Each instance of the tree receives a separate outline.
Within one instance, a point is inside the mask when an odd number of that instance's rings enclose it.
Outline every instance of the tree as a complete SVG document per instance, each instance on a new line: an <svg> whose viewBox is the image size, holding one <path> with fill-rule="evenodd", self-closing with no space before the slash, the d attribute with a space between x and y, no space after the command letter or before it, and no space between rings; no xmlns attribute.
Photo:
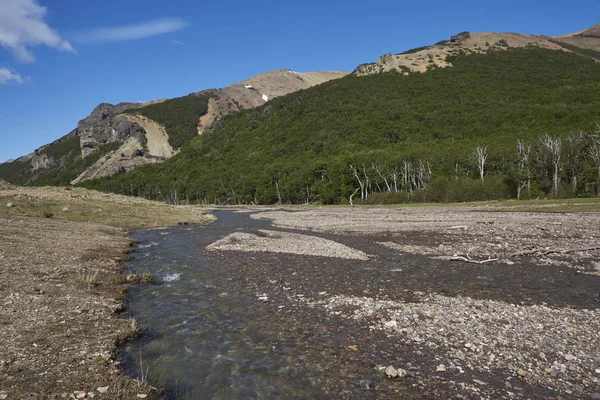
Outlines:
<svg viewBox="0 0 600 400"><path fill-rule="evenodd" d="M600 196L600 124L596 124L596 129L595 134L589 136L591 141L591 144L588 150L588 154L590 158L594 163L597 168L598 172L598 177L596 184L596 193L599 198Z"/></svg>
<svg viewBox="0 0 600 400"><path fill-rule="evenodd" d="M485 180L484 179L484 171L485 163L487 159L488 155L487 151L487 147L482 148L478 146L475 150L473 154L477 162L477 166L478 168L481 181Z"/></svg>
<svg viewBox="0 0 600 400"><path fill-rule="evenodd" d="M517 145L517 151L519 171L518 175L517 188L517 199L520 199L522 190L527 186L530 196L531 194L531 178L530 161L531 145L526 143L521 140L518 140Z"/></svg>
<svg viewBox="0 0 600 400"><path fill-rule="evenodd" d="M561 139L556 137L552 137L547 134L541 137L541 141L542 149L546 151L553 169L552 190L552 196L557 198L558 194L559 172L560 168L561 150L562 143Z"/></svg>

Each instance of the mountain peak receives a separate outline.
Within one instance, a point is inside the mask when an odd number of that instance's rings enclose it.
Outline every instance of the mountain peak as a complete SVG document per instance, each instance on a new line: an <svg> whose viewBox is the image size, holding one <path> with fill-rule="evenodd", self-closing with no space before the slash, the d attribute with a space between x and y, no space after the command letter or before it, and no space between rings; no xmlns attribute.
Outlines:
<svg viewBox="0 0 600 400"><path fill-rule="evenodd" d="M600 38L600 23L599 23L587 29L575 35L579 36L584 37Z"/></svg>

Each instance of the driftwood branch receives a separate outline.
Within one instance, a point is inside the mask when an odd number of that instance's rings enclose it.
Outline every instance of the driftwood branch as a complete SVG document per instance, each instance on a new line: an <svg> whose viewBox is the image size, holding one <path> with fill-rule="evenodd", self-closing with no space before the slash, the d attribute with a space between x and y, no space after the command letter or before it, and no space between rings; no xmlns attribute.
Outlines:
<svg viewBox="0 0 600 400"><path fill-rule="evenodd" d="M600 250L600 244L590 246L566 249L562 250L558 249L546 249L540 248L522 251L496 256L493 259L491 256L484 260L476 260L470 257L469 251L465 256L455 255L450 258L450 261L460 261L478 264L484 264L501 260L506 259L523 256L542 256L552 254L564 254L587 251Z"/></svg>

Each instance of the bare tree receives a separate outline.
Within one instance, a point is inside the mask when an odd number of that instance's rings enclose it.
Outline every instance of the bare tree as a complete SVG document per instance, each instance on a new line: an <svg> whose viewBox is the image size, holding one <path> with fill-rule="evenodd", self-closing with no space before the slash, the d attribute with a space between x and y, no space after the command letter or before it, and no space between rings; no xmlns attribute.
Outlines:
<svg viewBox="0 0 600 400"><path fill-rule="evenodd" d="M578 133L572 133L567 136L567 160L569 167L569 171L571 183L573 194L575 194L577 189L579 170L579 163L582 153L583 153L586 140L586 133L582 131Z"/></svg>
<svg viewBox="0 0 600 400"><path fill-rule="evenodd" d="M431 168L429 162L425 163L421 160L419 160L419 166L415 169L415 173L416 189L418 190L422 189L426 189L429 184L432 175Z"/></svg>
<svg viewBox="0 0 600 400"><path fill-rule="evenodd" d="M560 163L562 142L560 138L553 138L546 133L541 139L542 148L546 150L548 153L553 170L552 191L552 196L557 198L558 194L558 190Z"/></svg>
<svg viewBox="0 0 600 400"><path fill-rule="evenodd" d="M413 167L412 162L403 159L402 174L402 188L410 193L413 191L414 185L414 178Z"/></svg>
<svg viewBox="0 0 600 400"><path fill-rule="evenodd" d="M484 171L485 163L487 159L488 155L487 151L487 147L482 148L478 146L475 150L473 154L473 155L477 162L477 166L479 171L480 178L483 182L484 178Z"/></svg>
<svg viewBox="0 0 600 400"><path fill-rule="evenodd" d="M596 183L596 192L598 197L600 197L600 125L597 124L595 134L589 136L591 140L591 145L588 150L588 154L590 158L594 163L598 170L598 179Z"/></svg>
<svg viewBox="0 0 600 400"><path fill-rule="evenodd" d="M520 140L518 140L517 145L517 153L519 161L519 178L517 184L517 199L520 199L522 190L527 186L530 196L531 192L531 172L530 165L531 145L527 144Z"/></svg>
<svg viewBox="0 0 600 400"><path fill-rule="evenodd" d="M363 163L362 178L361 180L361 172L357 165L350 164L350 168L352 172L353 176L357 181L359 185L359 188L361 192L361 200L368 200L368 194L370 186L370 182L368 177L366 168Z"/></svg>
<svg viewBox="0 0 600 400"><path fill-rule="evenodd" d="M391 169L390 174L390 179L392 180L393 186L395 192L398 192L398 180L399 174L398 170L396 166L395 166Z"/></svg>
<svg viewBox="0 0 600 400"><path fill-rule="evenodd" d="M380 178L384 181L387 191L387 192L391 192L392 190L386 177L383 169L380 164L376 163L373 163L372 166Z"/></svg>

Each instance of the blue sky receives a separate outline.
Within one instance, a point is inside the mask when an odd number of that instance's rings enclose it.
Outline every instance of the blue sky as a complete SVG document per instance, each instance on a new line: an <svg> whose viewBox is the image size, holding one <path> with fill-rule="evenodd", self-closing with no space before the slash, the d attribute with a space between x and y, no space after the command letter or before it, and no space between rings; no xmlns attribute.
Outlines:
<svg viewBox="0 0 600 400"><path fill-rule="evenodd" d="M380 55L434 43L464 30L473 32L496 31L556 35L584 29L600 22L600 0L578 0L576 4L563 1L505 1L501 2L469 1L326 1L201 1L110 0L100 1L50 0L0 0L0 161L24 155L72 130L100 102L142 101L179 96L213 87L221 87L270 70L285 68L301 71L322 70L353 70L358 64L375 61Z"/></svg>

